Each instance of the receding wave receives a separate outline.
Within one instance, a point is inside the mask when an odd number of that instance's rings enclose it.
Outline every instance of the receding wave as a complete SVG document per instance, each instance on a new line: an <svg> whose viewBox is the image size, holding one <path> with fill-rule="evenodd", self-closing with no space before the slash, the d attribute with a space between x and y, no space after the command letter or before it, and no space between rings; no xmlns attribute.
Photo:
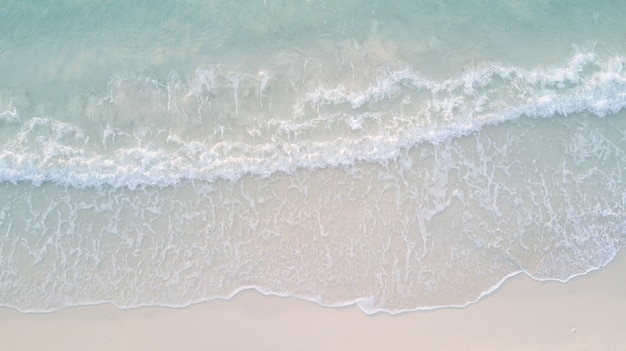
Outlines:
<svg viewBox="0 0 626 351"><path fill-rule="evenodd" d="M149 305L178 306L232 296L243 289L255 289L263 293L308 299L330 307L357 303L366 313L407 311L467 305L492 292L509 277L522 273L538 280L566 280L606 265L626 244L626 178L624 174L626 139L626 75L621 57L603 59L590 52L576 53L562 65L527 70L493 63L468 68L462 74L440 81L429 80L410 68L383 70L369 82L342 81L328 84L270 68L253 73L232 72L219 65L201 67L184 77L174 70L164 77L146 71L125 73L112 78L105 93L84 92L50 113L40 113L19 90L0 93L0 199L0 304L24 311L52 311L68 306L109 302L124 308Z"/></svg>

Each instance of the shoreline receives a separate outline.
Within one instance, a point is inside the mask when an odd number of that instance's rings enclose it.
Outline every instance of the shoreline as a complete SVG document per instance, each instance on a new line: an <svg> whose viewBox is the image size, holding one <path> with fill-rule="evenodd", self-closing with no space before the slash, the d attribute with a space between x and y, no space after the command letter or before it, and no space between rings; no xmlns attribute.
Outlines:
<svg viewBox="0 0 626 351"><path fill-rule="evenodd" d="M617 260L622 256L626 256L626 250L620 249L612 258L598 268L593 268L581 273L575 274L563 280L559 279L541 279L533 278L523 270L512 272L506 275L497 283L480 293L475 299L462 304L418 307L413 309L408 309L397 311L392 311L385 309L379 309L369 312L362 306L361 302L367 299L363 297L334 304L325 304L316 300L287 294L281 294L264 291L256 286L243 286L234 290L229 296L220 296L205 300L193 302L182 305L145 305L125 307L121 307L110 301L104 301L74 305L70 305L57 309L53 309L45 311L32 311L24 310L11 306L4 306L0 305L0 311L4 309L12 310L25 315L32 314L36 315L41 314L48 314L61 312L68 309L100 306L109 305L122 311L129 311L138 309L149 308L183 309L190 308L197 305L206 304L218 301L225 302L231 301L241 294L258 294L265 297L274 298L294 299L306 303L312 303L317 305L322 308L357 308L366 315L371 316L382 314L386 314L392 316L399 316L410 313L416 313L450 309L462 309L467 308L480 302L496 293L504 287L510 280L522 277L540 283L557 283L566 284L573 280L592 274L603 269Z"/></svg>
<svg viewBox="0 0 626 351"><path fill-rule="evenodd" d="M555 281L541 282L522 275L508 279L493 293L466 307L410 312L397 315L382 313L367 315L354 305L342 307L324 307L312 302L297 299L263 295L254 291L242 291L229 300L217 300L195 304L184 308L150 307L122 310L110 304L70 307L57 312L24 314L9 308L0 308L0 345L11 350L42 349L57 350L80 350L87 346L95 350L168 350L174 348L197 349L316 350L323 347L329 348L373 350L391 346L396 349L464 350L474 348L485 350L561 350L584 349L623 350L626 344L622 328L626 321L626 252L622 251L605 267L563 283Z"/></svg>

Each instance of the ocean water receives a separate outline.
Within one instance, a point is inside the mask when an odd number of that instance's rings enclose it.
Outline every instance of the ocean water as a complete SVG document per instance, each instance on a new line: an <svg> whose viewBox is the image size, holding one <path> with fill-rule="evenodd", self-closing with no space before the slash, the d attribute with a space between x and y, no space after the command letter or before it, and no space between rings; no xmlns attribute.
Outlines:
<svg viewBox="0 0 626 351"><path fill-rule="evenodd" d="M365 313L393 313L468 305L493 292L508 278L523 273L534 279L564 281L607 265L626 244L626 10L618 1L344 1L300 0L26 1L4 0L0 7L0 305L26 312L50 312L70 306L111 303L123 309L150 305L178 307L229 297L244 289L314 301L326 306L358 305Z"/></svg>

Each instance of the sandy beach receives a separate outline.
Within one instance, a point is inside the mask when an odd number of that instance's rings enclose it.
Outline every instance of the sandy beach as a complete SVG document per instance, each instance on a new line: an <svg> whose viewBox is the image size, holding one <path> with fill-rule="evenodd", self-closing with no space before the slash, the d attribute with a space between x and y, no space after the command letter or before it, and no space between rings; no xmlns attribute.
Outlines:
<svg viewBox="0 0 626 351"><path fill-rule="evenodd" d="M0 351L29 350L569 350L626 350L626 144L626 7L610 1L373 1L359 0L255 1L201 0L139 1L1 1L0 6L0 244ZM563 282L607 263L605 267Z"/></svg>
<svg viewBox="0 0 626 351"><path fill-rule="evenodd" d="M390 316L386 314L367 316L356 307L324 308L313 303L287 298L264 296L252 291L245 291L229 301L216 301L195 305L185 309L151 308L122 310L110 305L78 307L47 314L23 314L11 309L0 309L0 347L5 350L174 350L318 350L322 349L399 350L626 350L626 337L623 332L626 318L626 255L623 251L620 256L604 268L564 284L556 282L537 282L521 276L510 279L499 291L464 309L447 309Z"/></svg>

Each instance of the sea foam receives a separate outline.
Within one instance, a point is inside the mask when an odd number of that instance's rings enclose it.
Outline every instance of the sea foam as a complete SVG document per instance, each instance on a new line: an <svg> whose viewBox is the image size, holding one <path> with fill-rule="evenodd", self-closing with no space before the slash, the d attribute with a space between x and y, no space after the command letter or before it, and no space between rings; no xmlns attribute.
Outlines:
<svg viewBox="0 0 626 351"><path fill-rule="evenodd" d="M230 297L243 289L255 289L265 294L299 297L328 306L358 305L365 313L396 313L445 307L463 307L494 291L508 278L523 273L534 279L564 281L608 264L625 245L626 184L622 165L626 163L624 112L626 89L622 58L602 59L592 52L575 53L565 64L529 70L493 63L470 67L457 76L433 81L410 69L387 69L367 83L302 81L294 88L283 73L269 70L256 73L232 72L219 65L202 66L187 75L171 71L164 80L148 72L124 72L112 78L104 94L83 93L48 114L2 99L7 117L1 138L0 168L0 232L0 304L29 312L51 311L70 306L108 302L124 308L152 305L179 307L198 302Z"/></svg>
<svg viewBox="0 0 626 351"><path fill-rule="evenodd" d="M296 169L313 169L350 166L358 162L385 163L395 159L404 151L423 143L437 144L478 131L485 126L516 120L521 117L544 118L588 112L600 117L619 112L626 104L626 75L623 69L623 58L601 59L591 52L576 53L565 66L527 70L490 63L469 69L461 75L440 81L429 80L410 70L392 71L363 89L349 89L342 85L332 88L318 87L311 91L293 94L291 108L263 110L262 101L277 100L269 86L278 85L266 72L257 76L202 67L186 83L174 71L164 83L151 76L121 76L113 79L107 96L88 109L98 123L88 125L59 120L56 116L20 116L22 125L16 136L3 137L0 158L0 181L16 183L26 181L38 185L47 181L75 187L107 185L116 187L169 186L184 181L236 180L247 174L266 177L277 172L293 173ZM16 124L21 111L10 105L1 115ZM233 117L219 117L226 113L234 113ZM192 134L196 127L205 133ZM156 123L164 122L165 127L156 128Z"/></svg>

